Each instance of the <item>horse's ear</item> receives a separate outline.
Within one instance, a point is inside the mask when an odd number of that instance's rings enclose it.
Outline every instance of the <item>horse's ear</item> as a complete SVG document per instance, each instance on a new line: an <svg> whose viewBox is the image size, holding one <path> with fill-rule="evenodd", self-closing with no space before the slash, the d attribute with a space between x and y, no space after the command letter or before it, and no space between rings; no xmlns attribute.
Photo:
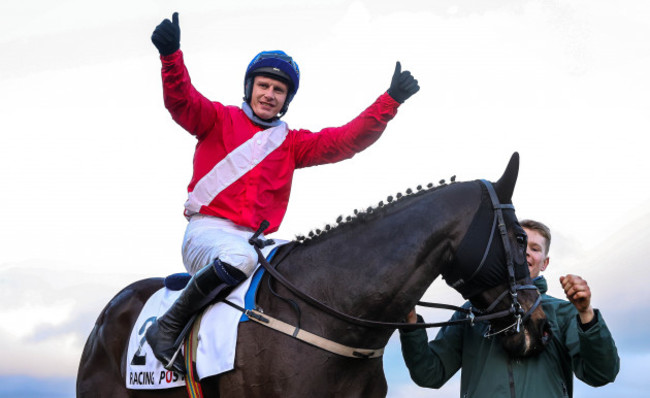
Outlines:
<svg viewBox="0 0 650 398"><path fill-rule="evenodd" d="M519 156L518 152L514 152L503 175L501 177L495 184L495 190L499 198L502 203L511 203L512 196L518 175L519 167Z"/></svg>

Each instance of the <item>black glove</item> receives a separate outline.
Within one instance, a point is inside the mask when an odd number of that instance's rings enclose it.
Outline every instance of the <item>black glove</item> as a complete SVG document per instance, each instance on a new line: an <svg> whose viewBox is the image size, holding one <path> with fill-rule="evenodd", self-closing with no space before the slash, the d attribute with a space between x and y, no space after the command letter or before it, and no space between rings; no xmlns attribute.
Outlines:
<svg viewBox="0 0 650 398"><path fill-rule="evenodd" d="M417 92L420 88L417 80L413 77L409 71L401 71L401 65L399 61L397 61L394 73L388 93L395 101L402 103L407 99Z"/></svg>
<svg viewBox="0 0 650 398"><path fill-rule="evenodd" d="M168 19L163 20L155 29L151 37L152 41L162 56L169 55L177 51L180 47L180 31L178 13L174 12L172 16L172 22Z"/></svg>

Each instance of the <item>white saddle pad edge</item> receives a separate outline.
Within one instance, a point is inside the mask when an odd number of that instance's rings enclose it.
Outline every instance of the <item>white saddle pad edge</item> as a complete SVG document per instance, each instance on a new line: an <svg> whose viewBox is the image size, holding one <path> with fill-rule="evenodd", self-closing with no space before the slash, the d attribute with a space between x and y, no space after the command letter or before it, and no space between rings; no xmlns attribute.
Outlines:
<svg viewBox="0 0 650 398"><path fill-rule="evenodd" d="M144 339L144 335L154 318L163 315L183 291L173 291L163 287L151 296L144 306L134 325L129 341L127 352L126 385L127 389L163 389L185 386L184 376L165 369L155 357L149 345ZM196 368L199 379L217 375L232 370L234 366L238 327L242 312L226 304L219 302L208 307L202 316L199 331L196 358ZM228 300L242 307L245 305L245 296L251 284L254 273L239 285L227 296ZM262 251L266 258L274 248L289 242L282 240L276 240L275 245L265 247ZM136 355L142 364L133 364Z"/></svg>

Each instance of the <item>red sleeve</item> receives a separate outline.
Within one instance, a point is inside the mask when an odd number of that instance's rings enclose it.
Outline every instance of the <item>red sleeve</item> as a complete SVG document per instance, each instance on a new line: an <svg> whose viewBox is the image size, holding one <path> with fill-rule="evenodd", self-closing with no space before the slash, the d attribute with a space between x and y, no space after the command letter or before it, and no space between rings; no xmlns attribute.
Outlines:
<svg viewBox="0 0 650 398"><path fill-rule="evenodd" d="M198 92L193 86L187 69L184 63L182 50L178 50L174 53L166 56L161 56L162 66L162 78L164 103L174 120L181 126L193 135L200 137L211 129L219 117L219 109L217 105Z"/></svg>
<svg viewBox="0 0 650 398"><path fill-rule="evenodd" d="M351 158L357 153L365 149L379 139L389 121L396 115L399 104L385 92L370 106L352 121L341 127L327 128L315 133L305 130L293 131L293 149L297 168L306 167L328 163L332 163Z"/></svg>

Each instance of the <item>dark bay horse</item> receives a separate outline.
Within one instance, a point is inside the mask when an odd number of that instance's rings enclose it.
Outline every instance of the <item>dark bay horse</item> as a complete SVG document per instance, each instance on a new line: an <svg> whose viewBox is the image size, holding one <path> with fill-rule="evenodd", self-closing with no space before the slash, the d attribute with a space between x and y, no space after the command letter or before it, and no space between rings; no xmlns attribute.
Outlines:
<svg viewBox="0 0 650 398"><path fill-rule="evenodd" d="M519 169L519 156L515 153L502 177L495 183L491 193L482 181L461 182L408 193L398 199L361 212L355 216L299 242L282 258L276 269L303 291L343 313L372 321L401 322L438 275L442 276L477 307L505 313L491 321L494 330L505 330L499 336L505 349L515 358L538 354L546 343L546 318L538 303L539 293L531 287L525 256L526 237L510 204ZM386 397L387 387L381 357L369 359L349 358L328 352L252 322L240 323L234 371L200 381L206 397ZM119 292L101 313L83 351L77 379L77 396L84 397L183 397L188 393L182 388L155 391L129 390L124 386L128 335L146 299L164 285L161 278L138 281ZM267 271L257 292L257 306L270 315L315 334L348 346L378 349L386 345L396 327L377 328L361 326L311 307L278 282L269 284ZM292 298L301 308L300 316L287 302L273 297L269 285L281 296Z"/></svg>

